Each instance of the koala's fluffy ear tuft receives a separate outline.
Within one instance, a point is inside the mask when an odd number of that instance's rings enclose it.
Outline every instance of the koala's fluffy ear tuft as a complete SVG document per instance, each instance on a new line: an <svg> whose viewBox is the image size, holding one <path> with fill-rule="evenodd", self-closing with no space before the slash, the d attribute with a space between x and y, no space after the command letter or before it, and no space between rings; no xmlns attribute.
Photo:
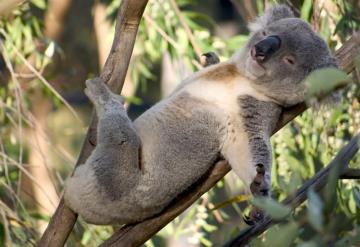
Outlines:
<svg viewBox="0 0 360 247"><path fill-rule="evenodd" d="M277 4L279 5L274 5L267 9L262 16L260 16L253 22L248 25L248 27L251 32L255 32L260 30L270 24L278 20L286 18L295 18L294 14L291 9L287 6L282 4Z"/></svg>

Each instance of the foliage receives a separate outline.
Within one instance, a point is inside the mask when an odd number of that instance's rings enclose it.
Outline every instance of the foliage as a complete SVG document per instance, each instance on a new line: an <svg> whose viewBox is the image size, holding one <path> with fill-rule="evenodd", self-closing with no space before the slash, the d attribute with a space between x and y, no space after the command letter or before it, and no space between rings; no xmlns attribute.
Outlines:
<svg viewBox="0 0 360 247"><path fill-rule="evenodd" d="M40 2L39 0L21 5L6 16L0 18L0 93L0 165L0 211L2 216L1 220L0 235L1 243L6 246L15 246L34 245L37 238L36 227L36 223L39 219L44 217L34 212L29 211L25 202L21 201L20 194L19 185L21 178L21 174L27 174L24 162L27 158L27 151L24 141L24 126L33 126L34 122L32 117L29 111L31 103L28 97L30 92L39 86L51 93L52 90L57 96L59 94L48 85L42 87L42 83L39 83L38 76L34 75L31 70L42 71L50 61L52 55L49 50L45 53L47 43L43 41L42 28L38 18L31 14L31 9L41 7ZM19 67L31 67L30 71L27 75L27 83L20 84L22 76ZM32 63L26 64L23 62L31 57ZM40 48L45 45L45 49Z"/></svg>
<svg viewBox="0 0 360 247"><path fill-rule="evenodd" d="M343 101L333 108L322 108L317 111L307 111L272 138L273 150L273 199L256 199L254 204L265 209L268 214L277 219L281 219L281 223L271 228L263 235L252 242L252 246L356 246L360 244L360 183L355 180L337 180L338 174L333 170L328 186L320 193L308 191L309 201L290 214L289 208L277 202L292 194L304 181L312 176L329 162L343 145L360 129L360 90L358 77L354 76L353 81L343 91ZM0 240L7 245L19 246L34 245L38 239L37 224L41 221L48 221L50 215L41 214L31 207L19 197L18 188L21 174L28 161L28 149L23 140L24 128L31 128L35 124L30 111L34 93L39 87L44 94L40 94L59 107L64 105L71 109L67 103L47 81L52 75L43 76L47 66L54 60L53 56L60 48L44 36L43 16L48 4L43 0L34 0L20 5L7 16L0 18L0 48L1 54L0 69L6 71L8 78L6 85L0 85ZM163 0L150 0L140 27L132 61L130 67L131 78L144 92L148 91L160 77L158 72L163 53L168 53L173 63L182 62L189 72L199 69L198 53L212 51L220 55L223 61L247 41L247 33L237 35L230 39L223 39L214 34L217 24L213 19L197 11L200 1L183 0L179 1ZM218 246L229 240L245 227L241 217L249 211L248 197L244 195L241 183L230 174L211 191L206 194L192 207L172 222L150 241L146 242L146 246L162 246L182 238L188 245ZM332 49L338 48L353 30L358 30L360 25L355 6L346 1L328 0L326 6L322 5L318 19L319 32ZM114 231L113 227L100 227L87 224L79 220L68 242L69 246L96 246L111 235ZM332 70L315 75L309 80L313 86L310 92L324 92L321 82L336 79L349 80L341 72ZM303 0L299 7L301 16L311 23L315 14L313 1ZM106 0L107 14L113 21L120 0ZM28 79L20 78L16 69L26 66ZM360 158L358 154L350 166L359 168ZM257 1L258 13L262 12L263 1ZM58 178L55 183L61 188L63 182ZM30 65L23 60L31 61ZM179 72L178 79L182 79Z"/></svg>

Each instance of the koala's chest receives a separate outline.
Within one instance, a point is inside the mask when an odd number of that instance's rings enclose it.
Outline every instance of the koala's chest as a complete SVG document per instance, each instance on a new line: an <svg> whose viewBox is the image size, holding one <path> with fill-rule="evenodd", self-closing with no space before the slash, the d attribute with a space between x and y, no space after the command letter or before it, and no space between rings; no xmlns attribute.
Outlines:
<svg viewBox="0 0 360 247"><path fill-rule="evenodd" d="M242 108L243 101L239 100L245 96L249 96L262 101L270 101L267 97L257 91L251 86L251 82L247 79L240 77L242 78L234 78L233 80L223 81L199 80L186 86L184 89L190 96L200 100L204 101L204 104L209 104L213 106L212 108L218 116L225 115L223 116L234 118L238 116Z"/></svg>

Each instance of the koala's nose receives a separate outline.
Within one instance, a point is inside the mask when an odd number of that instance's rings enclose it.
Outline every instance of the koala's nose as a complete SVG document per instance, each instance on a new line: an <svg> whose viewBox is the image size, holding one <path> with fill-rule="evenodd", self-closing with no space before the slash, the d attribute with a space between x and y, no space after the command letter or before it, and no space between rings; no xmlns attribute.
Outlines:
<svg viewBox="0 0 360 247"><path fill-rule="evenodd" d="M269 36L267 37L256 44L255 44L254 48L255 52L252 54L254 58L255 59L259 62L263 62L265 61L274 53L279 49L281 45L281 41L279 37L277 36Z"/></svg>

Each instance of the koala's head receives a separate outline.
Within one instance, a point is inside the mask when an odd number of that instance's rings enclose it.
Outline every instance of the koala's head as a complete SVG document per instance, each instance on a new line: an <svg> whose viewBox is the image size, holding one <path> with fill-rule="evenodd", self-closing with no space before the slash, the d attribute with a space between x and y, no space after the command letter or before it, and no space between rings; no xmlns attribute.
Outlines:
<svg viewBox="0 0 360 247"><path fill-rule="evenodd" d="M314 32L309 24L299 18L295 18L292 11L286 5L275 5L269 9L253 23L249 25L251 32L251 36L245 47L237 54L233 58L247 77L254 81L256 87L261 90L268 96L273 98L283 105L287 106L295 104L304 100L305 86L304 80L307 75L314 70L325 67L337 67L336 59L330 53L325 41Z"/></svg>

